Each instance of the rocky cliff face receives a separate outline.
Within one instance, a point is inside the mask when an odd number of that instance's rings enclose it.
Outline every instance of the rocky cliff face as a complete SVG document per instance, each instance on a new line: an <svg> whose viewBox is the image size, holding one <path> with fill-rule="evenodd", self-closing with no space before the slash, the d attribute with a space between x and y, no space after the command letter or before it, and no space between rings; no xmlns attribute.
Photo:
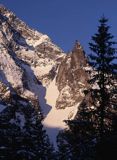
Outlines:
<svg viewBox="0 0 117 160"><path fill-rule="evenodd" d="M88 86L87 79L88 81L89 76L87 71L88 65L86 57L84 52L83 49L79 43L80 42L76 42L76 43L72 51L72 52L67 55L66 56L61 63L58 70L57 79L57 85L60 93L58 98L57 100L56 107L58 108L62 108L69 107L73 106L82 101L82 99L84 96L84 91Z"/></svg>
<svg viewBox="0 0 117 160"><path fill-rule="evenodd" d="M57 135L58 130L66 127L63 120L68 119L73 119L77 111L79 105L84 97L84 90L89 87L87 83L88 77L89 77L88 70L90 70L84 51L80 44L77 41L73 49L69 54L65 54L58 46L54 44L48 36L41 33L30 28L22 21L16 17L13 13L2 6L0 6L0 94L2 98L0 104L3 101L10 103L10 99L14 100L14 96L10 96L15 94L15 98L18 97L22 98L21 102L24 107L26 103L32 103L32 106L35 106L35 108L41 110L45 118L43 122L45 128L58 128ZM47 130L49 134L55 134L53 133Z"/></svg>

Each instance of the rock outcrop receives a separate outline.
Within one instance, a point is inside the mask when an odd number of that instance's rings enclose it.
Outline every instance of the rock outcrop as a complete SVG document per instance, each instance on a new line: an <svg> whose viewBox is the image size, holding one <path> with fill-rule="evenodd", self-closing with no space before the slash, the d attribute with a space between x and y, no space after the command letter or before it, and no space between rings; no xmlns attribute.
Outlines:
<svg viewBox="0 0 117 160"><path fill-rule="evenodd" d="M85 53L79 42L76 42L74 47L72 51L72 52L67 55L66 56L61 63L58 70L57 79L57 85L60 93L58 98L57 100L56 107L58 108L62 108L69 107L73 106L82 101L82 100L84 96L84 90L88 87L88 83L87 83L89 76L88 72L87 71L88 66L87 59L85 55Z"/></svg>

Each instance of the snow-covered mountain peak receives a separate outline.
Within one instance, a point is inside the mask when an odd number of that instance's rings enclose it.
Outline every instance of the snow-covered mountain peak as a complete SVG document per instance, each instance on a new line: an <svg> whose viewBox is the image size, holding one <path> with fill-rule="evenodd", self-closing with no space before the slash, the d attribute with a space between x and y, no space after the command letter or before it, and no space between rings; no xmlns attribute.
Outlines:
<svg viewBox="0 0 117 160"><path fill-rule="evenodd" d="M2 50L6 48L7 48L8 51L12 53L13 57L16 57L18 63L21 63L21 61L26 61L24 62L31 66L31 68L36 75L37 79L41 81L45 84L47 83L47 85L54 75L55 70L56 70L58 65L60 62L60 60L64 55L63 51L56 45L54 44L48 36L41 33L28 27L25 23L18 18L17 18L15 14L5 8L6 7L1 6L0 9L0 20L1 26L0 30L1 44ZM39 74L40 71L40 76Z"/></svg>
<svg viewBox="0 0 117 160"><path fill-rule="evenodd" d="M6 102L12 94L12 99L17 103L16 99L19 97L20 101L18 103L22 102L24 107L26 102L28 107L29 102L37 109L41 109L44 119L43 124L47 130L47 132L50 136L56 132L53 140L55 144L56 136L60 129L64 129L66 126L63 121L69 119L73 119L77 113L78 107L80 103L84 97L84 91L88 86L87 82L88 78L87 68L89 68L85 54L83 49L79 42L75 43L73 50L68 54L66 54L55 44L51 40L48 36L30 28L28 25L21 20L13 13L2 6L0 6L0 70L0 87L1 85L0 93L2 100ZM17 112L16 117L19 115ZM2 104L2 108L5 108ZM4 94L3 96L2 91Z"/></svg>

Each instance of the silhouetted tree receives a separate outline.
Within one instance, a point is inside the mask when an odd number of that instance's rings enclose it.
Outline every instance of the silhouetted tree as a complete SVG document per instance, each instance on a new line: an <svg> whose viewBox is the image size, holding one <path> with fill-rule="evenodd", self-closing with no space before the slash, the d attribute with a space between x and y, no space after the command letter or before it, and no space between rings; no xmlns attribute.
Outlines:
<svg viewBox="0 0 117 160"><path fill-rule="evenodd" d="M96 90L96 94L99 105L97 111L98 111L99 129L100 134L100 138L103 138L103 136L106 131L107 130L111 130L111 118L112 118L111 114L114 107L112 102L113 102L114 92L113 91L114 85L115 83L116 65L114 62L116 54L116 49L113 47L116 43L112 40L113 38L112 34L108 32L110 27L106 24L108 20L103 16L100 20L99 19L100 24L98 28L98 32L93 36L92 35L92 40L89 44L92 54L89 55L89 61L90 63L93 67L95 71L95 73L92 77L91 82L92 80L93 85L98 84L98 87L95 89L93 89L94 93Z"/></svg>
<svg viewBox="0 0 117 160"><path fill-rule="evenodd" d="M95 137L93 138L94 133L91 133L95 131L93 130L92 129L92 124L88 122L81 120L74 120L70 121L65 122L68 124L69 128L68 130L61 131L58 136L57 139L58 143L59 153L58 155L59 159L68 160L86 160L91 159L89 160L94 160L95 154L95 147L94 149L95 143Z"/></svg>
<svg viewBox="0 0 117 160"><path fill-rule="evenodd" d="M41 116L28 101L24 99L17 96L17 99L13 98L13 99L10 104L6 103L4 103L5 109L1 112L0 113L0 159L3 160L40 160L45 160L49 159L52 160L54 159L54 155L53 148L50 143L48 137L43 129L41 122L42 119Z"/></svg>

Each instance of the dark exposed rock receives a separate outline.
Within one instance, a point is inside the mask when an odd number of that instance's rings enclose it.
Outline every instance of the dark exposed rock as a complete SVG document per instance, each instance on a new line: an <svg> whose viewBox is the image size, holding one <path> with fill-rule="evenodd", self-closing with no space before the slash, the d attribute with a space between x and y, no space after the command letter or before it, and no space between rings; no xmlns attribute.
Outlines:
<svg viewBox="0 0 117 160"><path fill-rule="evenodd" d="M60 93L58 98L57 100L56 107L59 108L63 108L72 106L76 104L81 101L84 96L83 90L87 88L88 86L88 82L87 84L88 78L88 74L85 69L88 65L86 57L84 52L81 46L77 41L74 47L72 52L67 55L66 56L59 67L57 76L56 80L58 88Z"/></svg>

